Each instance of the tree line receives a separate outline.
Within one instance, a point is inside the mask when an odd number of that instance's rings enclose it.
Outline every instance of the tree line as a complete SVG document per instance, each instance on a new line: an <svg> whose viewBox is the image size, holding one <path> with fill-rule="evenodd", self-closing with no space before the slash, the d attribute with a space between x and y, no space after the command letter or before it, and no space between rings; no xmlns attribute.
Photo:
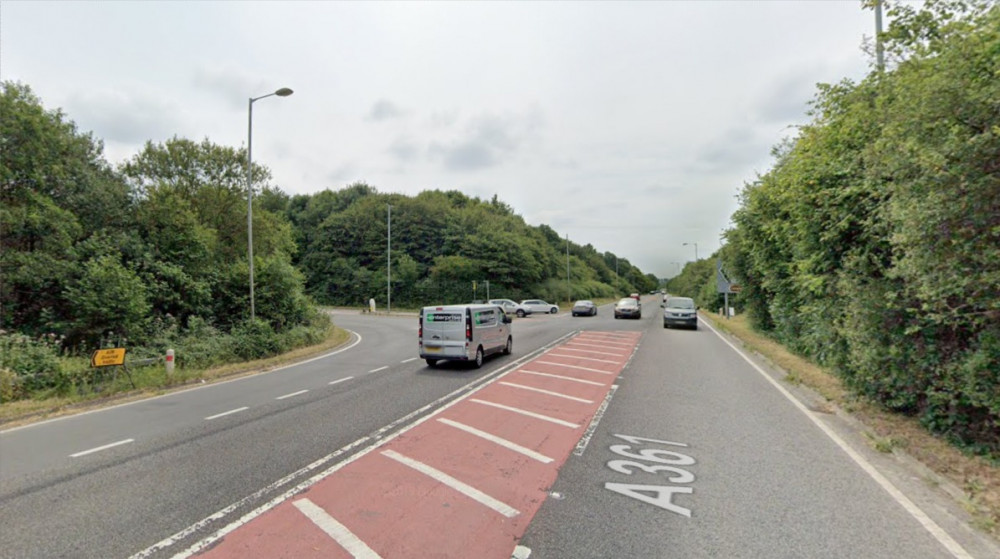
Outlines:
<svg viewBox="0 0 1000 559"><path fill-rule="evenodd" d="M161 143L147 142L141 151L116 167L104 160L102 141L77 127L60 109L48 110L25 83L3 82L0 91L0 336L20 336L27 341L44 339L59 352L83 354L112 340L155 353L169 346L204 346L204 339L227 339L225 351L187 351L186 357L203 363L264 356L314 341L330 327L317 305L363 305L371 297L385 306L390 265L392 304L405 307L485 299L487 294L495 298L543 297L556 301L570 298L611 297L624 292L656 288L657 280L617 255L567 241L546 225L530 226L497 196L487 201L454 191L429 190L414 196L381 193L366 183L290 197L273 184L269 169L257 163L252 167L255 292L255 321L249 315L246 150L176 137ZM46 359L21 359L23 344L6 340L0 361L2 376L23 371L37 379L53 362ZM392 211L391 252L387 252L389 237L388 209Z"/></svg>
<svg viewBox="0 0 1000 559"><path fill-rule="evenodd" d="M925 426L968 448L1000 457L1000 5L973 1L933 1L920 7L898 2L889 3L890 28L881 37L889 63L860 81L821 85L812 103L811 122L800 128L796 137L774 147L775 167L744 187L723 248L701 267L691 266L670 285L698 294L703 306L719 306L715 286L715 259L719 257L744 287L738 299L755 326L795 351L837 371L851 388L892 410L920 418Z"/></svg>

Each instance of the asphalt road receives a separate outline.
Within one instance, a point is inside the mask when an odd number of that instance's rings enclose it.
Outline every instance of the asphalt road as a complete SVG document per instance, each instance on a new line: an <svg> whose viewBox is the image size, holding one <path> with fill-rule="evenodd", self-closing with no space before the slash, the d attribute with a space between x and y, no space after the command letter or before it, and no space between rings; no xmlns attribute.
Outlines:
<svg viewBox="0 0 1000 559"><path fill-rule="evenodd" d="M521 557L923 557L998 557L998 549L965 525L962 512L919 477L890 458L870 451L852 425L840 417L809 411L809 395L794 391L802 409L706 326L696 331L663 330L656 301L649 297L641 321L614 320L606 306L598 317L536 316L516 320L514 355L490 359L480 371L449 365L432 369L416 358L416 317L337 315L334 322L358 334L350 347L307 363L100 411L0 432L0 557L168 557L181 552L237 519L311 483L317 474L464 396L532 352L579 329L642 332L639 349L619 378L591 435L566 462L515 552Z"/></svg>

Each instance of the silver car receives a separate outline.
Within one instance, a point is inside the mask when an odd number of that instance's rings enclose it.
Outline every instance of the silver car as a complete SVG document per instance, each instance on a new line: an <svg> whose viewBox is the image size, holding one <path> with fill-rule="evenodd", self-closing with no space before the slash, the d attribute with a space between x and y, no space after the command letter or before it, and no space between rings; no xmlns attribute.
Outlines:
<svg viewBox="0 0 1000 559"><path fill-rule="evenodd" d="M487 303L501 307L507 315L515 315L522 317L530 313L513 300L507 299L490 299Z"/></svg>
<svg viewBox="0 0 1000 559"><path fill-rule="evenodd" d="M597 316L597 306L592 301L586 300L581 300L575 302L572 308L572 316Z"/></svg>
<svg viewBox="0 0 1000 559"><path fill-rule="evenodd" d="M668 328L672 326L684 326L696 329L698 328L697 308L692 298L682 297L674 297L672 296L667 298L664 304L663 315L663 324L664 328Z"/></svg>
<svg viewBox="0 0 1000 559"><path fill-rule="evenodd" d="M520 304L524 311L528 313L550 314L554 314L558 313L558 306L546 302L542 300L534 299L536 300L523 300ZM518 316L521 316L519 312Z"/></svg>

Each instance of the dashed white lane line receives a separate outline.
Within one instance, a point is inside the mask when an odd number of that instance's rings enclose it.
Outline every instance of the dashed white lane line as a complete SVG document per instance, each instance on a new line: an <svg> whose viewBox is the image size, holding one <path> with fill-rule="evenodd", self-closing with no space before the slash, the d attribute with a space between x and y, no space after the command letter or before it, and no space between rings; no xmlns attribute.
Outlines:
<svg viewBox="0 0 1000 559"><path fill-rule="evenodd" d="M389 368L389 366L384 366L368 371L369 373L373 373L381 371Z"/></svg>
<svg viewBox="0 0 1000 559"><path fill-rule="evenodd" d="M127 444L134 442L134 439L126 439L121 441L120 441L83 451L75 453L70 455L71 458L75 458L80 457L105 450L115 447Z"/></svg>
<svg viewBox="0 0 1000 559"><path fill-rule="evenodd" d="M418 357L414 357L402 361L399 363L406 363L414 361L419 359Z"/></svg>
<svg viewBox="0 0 1000 559"><path fill-rule="evenodd" d="M532 371L522 369L517 372L528 374L569 381L597 386L604 386L604 383L560 375L548 373Z"/></svg>
<svg viewBox="0 0 1000 559"><path fill-rule="evenodd" d="M309 392L308 388L307 390L302 390L281 396L276 398L276 400L281 400L289 398L303 394Z"/></svg>
<svg viewBox="0 0 1000 559"><path fill-rule="evenodd" d="M508 518L512 518L520 514L518 510L447 474L428 465L400 454L391 450L384 450L381 454L422 473L443 484L459 492Z"/></svg>
<svg viewBox="0 0 1000 559"><path fill-rule="evenodd" d="M352 376L348 377L332 381L327 384L332 385L336 384L350 380L354 378L355 377Z"/></svg>
<svg viewBox="0 0 1000 559"><path fill-rule="evenodd" d="M381 559L381 557L348 529L325 511L307 498L304 498L293 502L293 505L315 524L332 538L356 559Z"/></svg>
<svg viewBox="0 0 1000 559"><path fill-rule="evenodd" d="M216 419L233 414L247 410L250 407L245 406L235 409L231 410L210 416L203 418L207 421Z"/></svg>
<svg viewBox="0 0 1000 559"><path fill-rule="evenodd" d="M506 410L512 412L557 424L572 428L579 428L580 425L566 421L536 413L521 409L497 403L474 398L470 398L469 401Z"/></svg>
<svg viewBox="0 0 1000 559"><path fill-rule="evenodd" d="M546 464L551 463L554 459L544 455L538 452L492 434L461 423L444 418L439 418L437 421L456 428L494 443L529 457L533 459Z"/></svg>
<svg viewBox="0 0 1000 559"><path fill-rule="evenodd" d="M509 382L502 381L498 384L516 388L540 393L583 403L593 403L593 401L552 391L542 389Z"/></svg>
<svg viewBox="0 0 1000 559"><path fill-rule="evenodd" d="M552 365L581 370L598 373L606 375L611 375L615 373L607 371L585 367L554 362L542 361L537 361L537 363L542 364Z"/></svg>

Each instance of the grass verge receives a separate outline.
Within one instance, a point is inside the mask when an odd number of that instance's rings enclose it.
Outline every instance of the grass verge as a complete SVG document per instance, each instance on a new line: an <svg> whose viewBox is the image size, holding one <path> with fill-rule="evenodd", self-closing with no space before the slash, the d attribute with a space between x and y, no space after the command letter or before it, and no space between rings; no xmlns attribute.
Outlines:
<svg viewBox="0 0 1000 559"><path fill-rule="evenodd" d="M762 356L787 374L786 381L805 386L822 396L827 402L853 417L866 427L865 435L872 447L881 452L896 452L903 453L919 462L939 479L928 479L931 484L948 486L953 489L947 492L958 501L973 517L973 526L1000 541L1000 467L981 457L967 454L923 428L916 419L889 412L878 406L851 393L835 374L787 350L782 345L752 329L745 316L738 316L728 320L703 312L700 317L710 320L713 326L738 338L744 346Z"/></svg>
<svg viewBox="0 0 1000 559"><path fill-rule="evenodd" d="M156 369L155 374L143 374L144 378L159 378L161 382L154 382L132 390L125 375L120 375L115 388L106 393L64 396L22 400L0 404L0 428L5 429L37 421L146 398L186 388L196 384L208 383L271 370L329 352L350 340L350 332L334 326L324 341L315 345L298 349L276 356L259 360L228 364L207 369L178 369L171 378L167 378L162 364L151 367ZM132 376L138 376L141 371L135 371Z"/></svg>

